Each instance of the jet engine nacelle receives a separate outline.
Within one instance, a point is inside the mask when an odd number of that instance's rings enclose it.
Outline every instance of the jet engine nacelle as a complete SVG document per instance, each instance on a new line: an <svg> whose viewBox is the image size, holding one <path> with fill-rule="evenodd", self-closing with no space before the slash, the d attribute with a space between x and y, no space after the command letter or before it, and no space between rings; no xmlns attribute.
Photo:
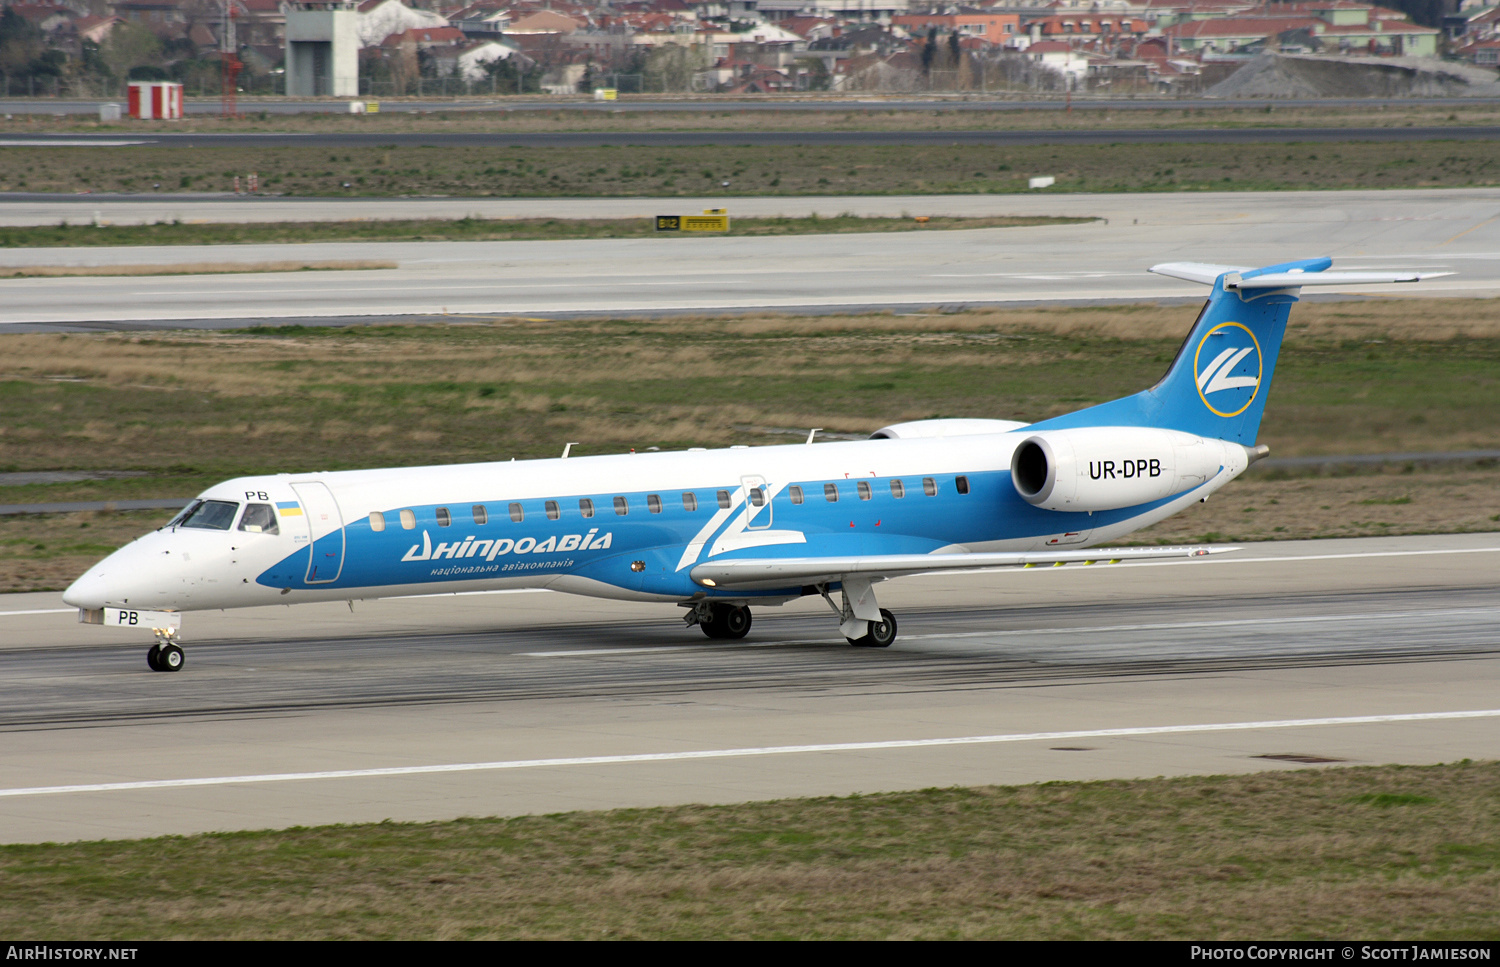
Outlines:
<svg viewBox="0 0 1500 967"><path fill-rule="evenodd" d="M1053 511L1103 511L1139 505L1174 495L1203 484L1227 467L1237 471L1248 464L1248 455L1242 446L1171 430L1136 427L1089 427L1038 432L1026 438L1014 452L1011 466L1013 483L1020 496L1030 504Z"/></svg>

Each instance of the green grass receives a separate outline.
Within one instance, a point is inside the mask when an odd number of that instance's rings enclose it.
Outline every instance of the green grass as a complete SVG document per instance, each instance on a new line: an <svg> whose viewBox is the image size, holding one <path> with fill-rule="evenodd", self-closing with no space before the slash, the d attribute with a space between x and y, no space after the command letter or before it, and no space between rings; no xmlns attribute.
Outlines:
<svg viewBox="0 0 1500 967"><path fill-rule="evenodd" d="M278 469L297 472L386 464L412 465L555 455L565 440L581 440L577 453L800 440L808 426L863 435L887 423L940 416L1039 419L1131 393L1154 382L1167 366L1194 311L1187 307L1128 306L1053 310L991 310L958 314L532 321L494 317L450 317L446 324L267 328L221 333L10 335L0 338L8 362L0 378L5 469L149 470L153 476L5 489L0 498L78 500L147 495L165 479L175 491L207 477ZM1295 330L1281 357L1261 436L1280 455L1463 449L1493 446L1493 427L1500 424L1500 337L1439 338L1448 325L1500 326L1500 308L1485 299L1299 305ZM1440 336L1374 341L1331 330L1352 314L1368 332L1406 326ZM1401 505L1400 493L1379 502Z"/></svg>
<svg viewBox="0 0 1500 967"><path fill-rule="evenodd" d="M0 373L0 470L136 470L146 475L71 483L0 487L0 504L188 497L221 480L244 475L552 457L570 440L575 454L801 442L810 426L858 438L890 423L935 417L1009 418L1030 422L1137 391L1158 380L1192 321L1193 307L1129 306L892 315L533 321L500 317L451 317L444 323L342 327L268 327L236 332L0 336L6 366ZM1500 300L1381 301L1301 304L1279 362L1260 437L1276 456L1482 449L1492 447L1500 415ZM1453 467L1393 467L1297 472L1254 469L1223 496L1139 534L1138 540L1175 543L1215 533L1233 541L1493 530L1499 482L1491 463ZM99 515L85 541L70 519L0 521L0 584L10 590L62 587L100 556L71 546L122 543L153 524L120 515Z"/></svg>
<svg viewBox="0 0 1500 967"><path fill-rule="evenodd" d="M954 789L726 806L689 806L416 824L388 823L112 842L0 847L0 932L39 939L310 938L956 939L960 938L1485 940L1500 931L1500 765L1466 762L1453 765L1272 772L1253 775Z"/></svg>
<svg viewBox="0 0 1500 967"><path fill-rule="evenodd" d="M73 148L0 147L0 191L65 192L152 192L154 184L177 185L186 176L194 191L230 192L234 177L257 171L265 194L390 197L410 195L477 197L707 197L855 194L1021 193L1032 175L1056 176L1055 192L1306 190L1473 186L1500 184L1500 157L1486 141L1351 142L1254 144L1192 144L793 146L737 146L512 148L402 145L323 148L292 146Z"/></svg>

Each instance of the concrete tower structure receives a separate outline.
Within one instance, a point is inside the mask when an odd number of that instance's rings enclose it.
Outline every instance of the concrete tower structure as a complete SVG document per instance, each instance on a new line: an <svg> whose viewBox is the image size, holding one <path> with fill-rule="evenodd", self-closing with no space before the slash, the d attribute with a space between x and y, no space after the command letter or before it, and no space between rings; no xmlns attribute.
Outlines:
<svg viewBox="0 0 1500 967"><path fill-rule="evenodd" d="M343 0L302 0L287 5L285 38L286 94L290 96L322 96L349 97L358 96L358 15L356 3Z"/></svg>

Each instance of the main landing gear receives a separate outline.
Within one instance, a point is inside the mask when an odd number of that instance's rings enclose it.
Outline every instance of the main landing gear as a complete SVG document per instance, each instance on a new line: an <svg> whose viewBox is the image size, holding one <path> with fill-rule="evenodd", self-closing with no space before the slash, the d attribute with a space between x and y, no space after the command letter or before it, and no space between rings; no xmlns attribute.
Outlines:
<svg viewBox="0 0 1500 967"><path fill-rule="evenodd" d="M878 611L882 617L881 622L866 621L867 633L860 638L847 638L851 646L858 647L872 647L883 648L888 647L895 641L897 634L897 624L896 620L891 612L883 608Z"/></svg>
<svg viewBox="0 0 1500 967"><path fill-rule="evenodd" d="M840 604L835 604L827 584L815 585L818 591L840 619L839 629L851 646L883 648L890 646L897 638L897 621L889 610L878 607L871 580L847 576L841 583L842 599Z"/></svg>
<svg viewBox="0 0 1500 967"><path fill-rule="evenodd" d="M696 607L690 609L684 617L686 624L698 624L706 636L717 639L740 639L745 637L750 629L752 621L750 609L746 606L723 603L700 602Z"/></svg>
<svg viewBox="0 0 1500 967"><path fill-rule="evenodd" d="M181 670L185 662L185 653L175 640L175 634L168 630L157 630L157 641L147 653L147 662L150 669L159 672L175 672Z"/></svg>
<svg viewBox="0 0 1500 967"><path fill-rule="evenodd" d="M886 648L893 644L897 636L898 623L890 611L877 606L871 581L858 578L842 580L842 602L836 604L826 583L813 586L840 618L839 630L852 647ZM716 639L742 639L751 628L751 611L746 605L700 600L696 602L683 602L688 611L683 615L686 626L698 625L708 637Z"/></svg>

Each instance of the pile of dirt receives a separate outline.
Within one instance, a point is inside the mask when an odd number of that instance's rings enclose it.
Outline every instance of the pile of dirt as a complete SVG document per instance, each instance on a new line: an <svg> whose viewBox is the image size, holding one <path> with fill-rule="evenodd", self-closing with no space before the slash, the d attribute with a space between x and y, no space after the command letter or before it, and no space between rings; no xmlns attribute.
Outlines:
<svg viewBox="0 0 1500 967"><path fill-rule="evenodd" d="M1494 71L1468 65L1423 58L1344 58L1308 55L1265 54L1256 57L1223 81L1203 92L1206 98L1256 98L1285 99L1335 97L1500 97L1500 80Z"/></svg>

